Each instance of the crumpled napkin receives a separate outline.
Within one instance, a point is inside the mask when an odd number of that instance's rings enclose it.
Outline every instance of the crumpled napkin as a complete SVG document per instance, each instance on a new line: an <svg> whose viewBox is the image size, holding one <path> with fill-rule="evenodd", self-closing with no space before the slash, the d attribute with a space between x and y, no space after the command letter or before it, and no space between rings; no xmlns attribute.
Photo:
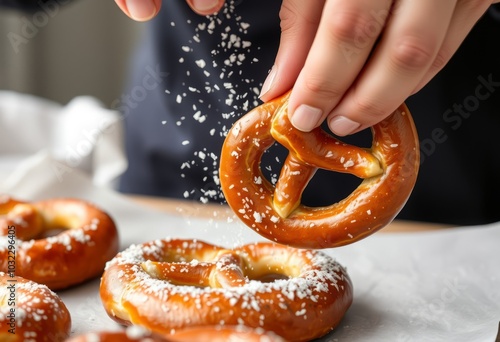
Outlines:
<svg viewBox="0 0 500 342"><path fill-rule="evenodd" d="M114 187L116 180L128 166L124 150L124 136L122 119L118 112L106 109L97 99L87 96L76 97L65 106L34 96L8 91L0 91L0 183L9 188L10 183L15 182L16 174L15 170L19 167L23 168L42 155L47 156L53 159L51 167L55 176L61 179L74 170L82 171L92 179L93 184L99 186Z"/></svg>

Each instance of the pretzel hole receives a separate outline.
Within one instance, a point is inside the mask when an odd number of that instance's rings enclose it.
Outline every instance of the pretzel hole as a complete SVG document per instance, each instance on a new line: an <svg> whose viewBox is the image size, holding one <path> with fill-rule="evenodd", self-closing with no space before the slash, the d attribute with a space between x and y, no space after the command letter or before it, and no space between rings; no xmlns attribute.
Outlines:
<svg viewBox="0 0 500 342"><path fill-rule="evenodd" d="M67 230L67 228L59 227L55 227L42 231L42 233L34 238L35 240L38 239L43 239L48 237L55 236Z"/></svg>
<svg viewBox="0 0 500 342"><path fill-rule="evenodd" d="M290 279L290 276L285 268L279 265L278 266L274 265L274 262L266 264L262 261L256 266L251 268L247 266L244 269L244 274L249 280L253 280L258 281L265 283L271 283L278 280L285 280Z"/></svg>
<svg viewBox="0 0 500 342"><path fill-rule="evenodd" d="M62 216L47 217L43 219L42 227L40 233L32 237L35 240L39 239L43 239L48 237L55 236L65 231L78 228L81 226L81 220L77 217L66 216L60 215Z"/></svg>
<svg viewBox="0 0 500 342"><path fill-rule="evenodd" d="M247 265L243 270L246 277L251 280L254 280L266 283L271 283L275 281L288 279L299 276L300 272L300 261L293 256L289 256L282 253L275 253L277 254L265 255L260 255L257 261Z"/></svg>
<svg viewBox="0 0 500 342"><path fill-rule="evenodd" d="M265 274L262 274L257 277L251 279L254 280L259 281L265 283L271 283L278 280L286 280L290 278L290 277L284 274L278 273L269 273Z"/></svg>

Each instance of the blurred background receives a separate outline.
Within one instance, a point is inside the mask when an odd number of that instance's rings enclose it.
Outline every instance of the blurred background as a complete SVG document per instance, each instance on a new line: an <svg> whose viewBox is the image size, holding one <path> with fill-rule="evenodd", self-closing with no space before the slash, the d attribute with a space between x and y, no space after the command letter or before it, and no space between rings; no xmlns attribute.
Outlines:
<svg viewBox="0 0 500 342"><path fill-rule="evenodd" d="M80 1L54 0L43 8L39 6L31 13L0 7L0 90L12 90L23 93L31 94L52 100L65 105L75 96L86 95L93 96L100 100L104 106L109 108L112 102L122 94L132 51L143 32L143 24L132 21L122 13L113 1L91 0Z"/></svg>

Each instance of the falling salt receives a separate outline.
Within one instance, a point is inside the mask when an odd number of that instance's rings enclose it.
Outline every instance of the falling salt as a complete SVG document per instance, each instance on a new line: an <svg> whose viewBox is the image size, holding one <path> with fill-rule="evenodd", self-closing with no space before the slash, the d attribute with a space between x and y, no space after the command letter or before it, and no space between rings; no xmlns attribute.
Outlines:
<svg viewBox="0 0 500 342"><path fill-rule="evenodd" d="M261 83L256 83L253 75L249 75L247 66L260 60L253 54L261 49L255 45L246 37L251 24L244 20L244 16L236 13L238 8L238 2L234 0L226 1L224 6L218 14L201 19L197 22L187 21L187 25L192 28L192 36L182 44L178 61L186 69L185 78L178 83L180 91L175 91L173 95L178 105L186 101L205 105L193 109L193 113L183 113L188 117L200 123L206 123L210 120L212 126L207 128L207 132L212 137L225 137L236 118L244 114L253 107L261 103L259 99ZM187 160L180 165L181 169L188 169L187 165L191 165L206 173L200 178L204 182L218 184L218 175L219 165L215 162L211 165L197 165L201 160ZM203 58L194 59L191 53L204 48L202 42L210 35L211 40L215 39L215 45L209 52L213 58L209 59ZM212 191L204 193L203 202L210 198L222 198L221 190L217 192ZM212 99L218 99L218 103L204 103L205 94L213 94ZM201 189L195 190L186 189L184 196L189 196L200 193ZM189 84L191 79L205 79L205 82ZM181 126L184 119L173 120L177 126ZM205 151L205 153L220 153L220 149L216 151ZM185 145L190 143L187 139L180 144ZM181 177L185 178L187 174L181 173ZM218 74L219 79L213 77ZM176 26L173 21L171 25Z"/></svg>
<svg viewBox="0 0 500 342"><path fill-rule="evenodd" d="M206 62L202 59L198 59L200 60L196 60L195 62L198 67L203 68L206 66Z"/></svg>

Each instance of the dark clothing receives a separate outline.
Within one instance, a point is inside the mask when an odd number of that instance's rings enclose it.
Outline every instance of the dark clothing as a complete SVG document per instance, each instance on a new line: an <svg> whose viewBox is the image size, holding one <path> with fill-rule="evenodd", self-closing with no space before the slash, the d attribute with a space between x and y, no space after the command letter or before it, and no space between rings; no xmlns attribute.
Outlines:
<svg viewBox="0 0 500 342"><path fill-rule="evenodd" d="M498 176L500 169L500 139L496 138L500 128L500 51L497 38L500 33L500 5L495 5L477 24L450 62L421 92L410 98L407 102L416 122L421 144L421 167L417 184L407 205L401 213L401 218L418 219L464 225L489 223L500 220L500 180Z"/></svg>
<svg viewBox="0 0 500 342"><path fill-rule="evenodd" d="M236 119L258 104L257 93L274 61L278 46L280 33L278 14L281 2L260 0L250 1L237 0L226 6L223 12L211 19L194 14L184 1L165 1L160 14L149 23L148 31L134 58L133 71L126 95L113 106L123 112L126 125L126 146L130 164L121 180L120 189L124 192L200 200L223 201L218 182L218 159L225 133ZM422 91L406 100L415 120L421 143L422 164L414 192L398 218L460 225L481 224L500 220L500 139L494 138L500 131L500 53L497 39L500 35L500 5L495 5L480 20L449 64ZM346 196L361 181L351 176L319 172L304 194L304 203L311 205L325 205ZM279 172L276 154L282 162L286 154L282 148L276 147L269 150L262 163L268 177L274 178ZM370 146L368 131L345 139L349 142Z"/></svg>

